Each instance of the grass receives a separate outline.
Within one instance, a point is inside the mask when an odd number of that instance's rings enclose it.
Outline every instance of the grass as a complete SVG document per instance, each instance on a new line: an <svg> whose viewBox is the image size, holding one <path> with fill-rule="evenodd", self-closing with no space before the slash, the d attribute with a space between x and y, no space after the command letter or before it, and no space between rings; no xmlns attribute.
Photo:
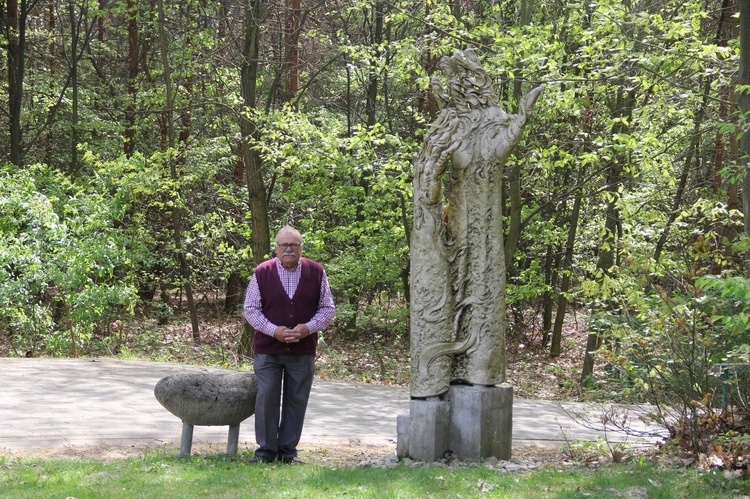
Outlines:
<svg viewBox="0 0 750 499"><path fill-rule="evenodd" d="M390 468L364 467L330 467L314 465L292 465L248 464L249 455L243 454L234 460L222 455L184 458L171 451L152 451L141 457L108 462L96 460L19 458L0 457L0 496L26 498L71 497L78 498L232 498L237 497L310 498L338 496L365 498L424 498L501 497L524 498L553 497L566 498L589 497L720 498L750 494L750 484L739 480L727 480L719 475L703 474L694 469L660 467L647 460L590 469L582 468L556 469L552 467L533 471L511 473L480 464L455 467L432 465L408 466L402 463Z"/></svg>

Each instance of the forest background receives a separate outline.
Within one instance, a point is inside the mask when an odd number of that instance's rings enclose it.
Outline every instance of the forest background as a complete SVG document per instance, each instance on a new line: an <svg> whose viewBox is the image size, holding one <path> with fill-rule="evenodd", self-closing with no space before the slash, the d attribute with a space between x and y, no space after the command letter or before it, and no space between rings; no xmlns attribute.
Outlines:
<svg viewBox="0 0 750 499"><path fill-rule="evenodd" d="M559 358L576 338L565 336L571 317L584 325L582 353L574 375L566 370L555 383L577 389L577 396L650 402L677 412L657 411L654 417L699 452L705 435L747 449L747 415L750 301L742 195L745 176L744 117L749 79L740 49L744 2L737 0L556 0L454 1L148 0L3 0L0 72L7 97L0 104L0 334L7 355L132 355L172 343L220 346L215 358L233 366L251 357L250 332L241 326L240 303L254 265L268 257L274 233L288 223L305 234L305 254L325 264L338 306L337 320L324 337L360 346L375 363L367 381L409 381L392 372L408 372L409 237L412 213L412 160L438 110L430 90L441 57L472 46L492 78L503 108L514 113L521 96L537 85L545 87L525 135L505 168L504 202L509 348Z"/></svg>

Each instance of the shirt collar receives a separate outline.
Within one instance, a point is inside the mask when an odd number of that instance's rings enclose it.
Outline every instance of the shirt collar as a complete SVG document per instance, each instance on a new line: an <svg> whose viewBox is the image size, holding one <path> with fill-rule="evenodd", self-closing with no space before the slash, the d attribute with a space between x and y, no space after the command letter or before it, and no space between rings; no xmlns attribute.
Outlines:
<svg viewBox="0 0 750 499"><path fill-rule="evenodd" d="M293 269L288 269L284 267L281 261L278 257L276 257L276 262L277 268L279 271L294 272L300 270L300 269L302 265L302 259L299 260L295 268Z"/></svg>

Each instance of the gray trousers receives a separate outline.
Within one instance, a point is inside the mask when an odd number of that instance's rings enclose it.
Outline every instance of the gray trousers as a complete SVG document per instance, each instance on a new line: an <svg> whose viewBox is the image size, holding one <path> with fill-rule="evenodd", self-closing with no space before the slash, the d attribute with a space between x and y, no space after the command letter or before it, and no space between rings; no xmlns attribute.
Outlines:
<svg viewBox="0 0 750 499"><path fill-rule="evenodd" d="M301 436L306 410L313 381L315 356L309 355L276 355L256 354L254 361L254 370L258 384L258 390L255 408L255 431L258 448L255 452L257 458L270 461L279 458L292 458L297 456L297 446Z"/></svg>

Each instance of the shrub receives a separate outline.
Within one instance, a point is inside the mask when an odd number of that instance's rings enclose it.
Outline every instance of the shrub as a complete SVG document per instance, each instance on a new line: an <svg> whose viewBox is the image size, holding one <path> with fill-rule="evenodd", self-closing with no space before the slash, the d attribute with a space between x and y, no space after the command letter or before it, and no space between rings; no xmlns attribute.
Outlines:
<svg viewBox="0 0 750 499"><path fill-rule="evenodd" d="M11 166L0 169L0 302L0 330L8 335L15 351L33 354L43 350L53 354L66 353L77 355L80 347L92 339L96 332L110 322L115 314L132 312L136 290L130 285L127 272L130 256L125 238L115 224L118 214L118 208L107 195L90 183L76 184L62 174L41 166L20 170Z"/></svg>
<svg viewBox="0 0 750 499"><path fill-rule="evenodd" d="M654 420L668 429L675 442L698 455L715 448L717 440L731 431L742 432L748 412L749 384L738 382L748 374L739 363L746 362L750 331L746 328L750 313L750 282L743 277L720 276L705 276L670 292L656 288L651 293L632 293L623 301L616 321L598 316L598 329L611 348L601 351L613 368L610 379L617 379L625 394L654 405ZM728 376L729 368L738 375Z"/></svg>

